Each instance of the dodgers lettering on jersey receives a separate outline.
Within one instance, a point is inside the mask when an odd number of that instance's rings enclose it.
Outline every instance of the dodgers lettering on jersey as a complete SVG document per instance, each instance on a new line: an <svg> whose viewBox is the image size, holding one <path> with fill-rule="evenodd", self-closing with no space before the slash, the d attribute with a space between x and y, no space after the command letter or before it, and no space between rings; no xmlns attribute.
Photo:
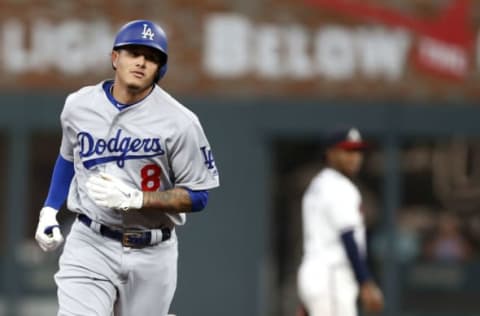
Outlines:
<svg viewBox="0 0 480 316"><path fill-rule="evenodd" d="M130 136L122 135L122 129L118 129L114 137L107 139L99 138L95 138L91 133L84 131L78 133L77 137L80 148L80 155L84 166L88 169L96 165L113 161L116 161L118 167L123 168L125 164L125 160L153 157L165 154L159 138L137 138Z"/></svg>

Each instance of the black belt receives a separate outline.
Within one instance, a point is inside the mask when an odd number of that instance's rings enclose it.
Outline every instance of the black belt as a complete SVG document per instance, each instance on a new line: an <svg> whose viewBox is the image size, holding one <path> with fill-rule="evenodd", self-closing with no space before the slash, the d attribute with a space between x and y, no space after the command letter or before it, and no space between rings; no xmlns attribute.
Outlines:
<svg viewBox="0 0 480 316"><path fill-rule="evenodd" d="M141 248L153 245L152 240L152 231L139 231L133 230L127 231L123 231L111 228L102 224L99 224L99 230L100 234L104 236L121 242L123 246L127 247L136 248ZM171 235L171 228L160 228L162 236L161 239L162 242L170 239ZM78 218L82 223L91 228L92 228L92 220L87 216L83 214L79 214Z"/></svg>

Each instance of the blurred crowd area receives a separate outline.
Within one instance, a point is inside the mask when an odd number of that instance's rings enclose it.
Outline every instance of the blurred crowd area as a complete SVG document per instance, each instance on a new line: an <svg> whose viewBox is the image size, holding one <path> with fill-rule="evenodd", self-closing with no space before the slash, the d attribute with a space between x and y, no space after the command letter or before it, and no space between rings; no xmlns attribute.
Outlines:
<svg viewBox="0 0 480 316"><path fill-rule="evenodd" d="M437 210L425 208L417 208L413 207L399 210L398 219L397 242L397 257L400 262L407 263L420 260L425 261L448 263L465 263L478 258L478 253L480 242L478 236L480 229L478 216L473 215L469 216L461 216L457 213L446 210ZM371 253L380 260L386 248L385 242L381 234L377 234L371 244Z"/></svg>
<svg viewBox="0 0 480 316"><path fill-rule="evenodd" d="M396 212L398 260L402 262L421 260L441 262L466 262L477 259L480 248L480 216L477 212L480 208L480 168L478 156L480 154L478 140L453 139L434 141L418 141L404 144L401 151L401 207ZM381 185L382 165L382 153L378 151L370 153L365 162L365 167L359 180L365 198L368 227L378 235L379 223L382 219L382 210L378 200L382 192L375 189L375 185ZM380 256L383 248L381 240L373 234L371 242L371 254Z"/></svg>
<svg viewBox="0 0 480 316"><path fill-rule="evenodd" d="M444 315L435 312L448 312L453 304L440 305L445 294L456 304L462 304L466 311L476 310L480 308L471 297L478 289L480 258L480 185L479 141L449 138L437 140L416 140L402 144L400 151L400 206L395 212L394 227L388 226L384 206L384 173L385 157L379 145L366 154L364 168L356 181L363 195L363 208L367 225L369 263L375 276L382 285L385 276L384 271L387 262L393 259L396 265L398 294L400 298L401 309L413 313L407 315ZM274 312L284 315L291 315L298 303L296 288L296 273L302 255L301 198L312 177L322 168L321 153L317 141L281 141L277 142L276 182L282 185L277 187L274 206L275 218L272 224L274 246L273 261L278 263L274 278L279 285L277 294L281 299L281 309ZM389 241L392 235L394 239L393 250Z"/></svg>

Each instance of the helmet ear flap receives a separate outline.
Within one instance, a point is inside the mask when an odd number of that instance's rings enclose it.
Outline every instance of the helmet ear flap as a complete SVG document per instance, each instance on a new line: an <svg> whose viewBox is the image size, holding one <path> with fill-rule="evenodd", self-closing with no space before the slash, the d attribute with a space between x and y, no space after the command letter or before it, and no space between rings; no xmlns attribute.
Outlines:
<svg viewBox="0 0 480 316"><path fill-rule="evenodd" d="M116 70L116 64L115 60L117 58L113 56L116 54L118 54L117 49L115 48L112 50L111 57L112 68L115 72Z"/></svg>
<svg viewBox="0 0 480 316"><path fill-rule="evenodd" d="M155 82L161 81L159 80L164 76L167 71L167 64L165 63L164 65L159 68L156 75L154 81L155 79Z"/></svg>

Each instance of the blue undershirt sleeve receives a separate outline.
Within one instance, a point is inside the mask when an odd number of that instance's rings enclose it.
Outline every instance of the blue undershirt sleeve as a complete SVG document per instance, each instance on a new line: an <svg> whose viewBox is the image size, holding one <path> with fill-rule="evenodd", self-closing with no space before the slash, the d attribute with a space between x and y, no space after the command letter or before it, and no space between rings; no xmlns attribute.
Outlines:
<svg viewBox="0 0 480 316"><path fill-rule="evenodd" d="M74 167L73 163L65 159L59 154L54 166L51 181L50 186L47 197L45 201L44 206L48 206L58 210L62 207L68 195L69 187L74 175Z"/></svg>
<svg viewBox="0 0 480 316"><path fill-rule="evenodd" d="M365 259L361 257L358 248L357 243L355 242L353 230L349 230L341 234L341 239L352 267L354 271L355 276L359 284L361 284L370 279L370 274Z"/></svg>
<svg viewBox="0 0 480 316"><path fill-rule="evenodd" d="M195 191L188 189L188 192L192 203L192 207L191 211L194 212L198 212L204 209L207 204L208 200L208 191L206 190L201 190Z"/></svg>

